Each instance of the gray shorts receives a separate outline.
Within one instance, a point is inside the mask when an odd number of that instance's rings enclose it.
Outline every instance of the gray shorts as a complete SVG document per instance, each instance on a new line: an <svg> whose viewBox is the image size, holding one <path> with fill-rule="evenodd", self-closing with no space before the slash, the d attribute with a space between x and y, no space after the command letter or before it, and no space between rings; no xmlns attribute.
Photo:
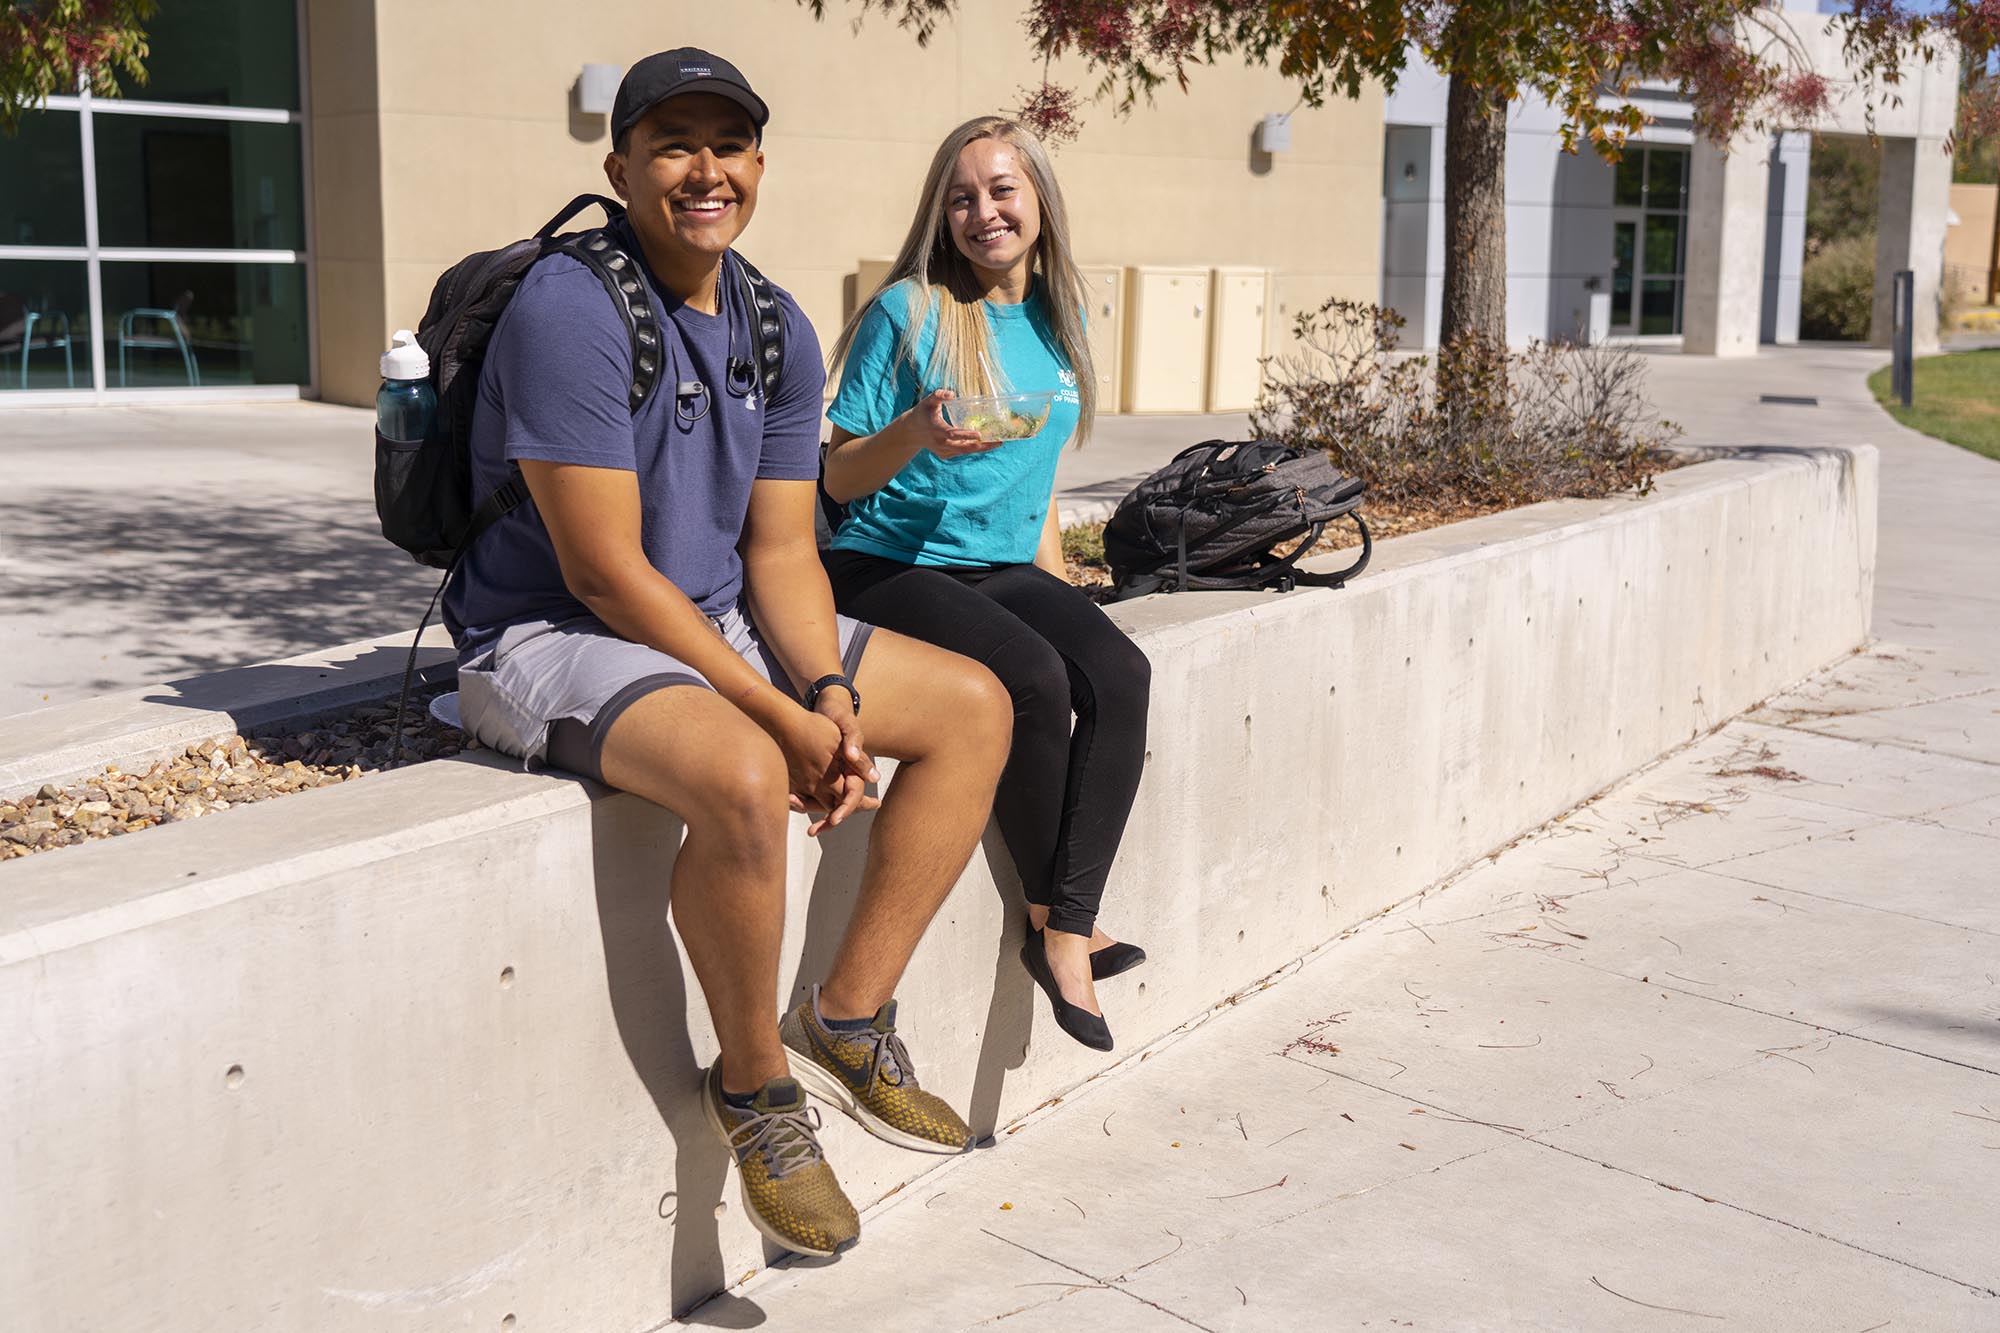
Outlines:
<svg viewBox="0 0 2000 1333"><path fill-rule="evenodd" d="M684 685L713 688L693 667L658 650L621 638L594 617L585 616L558 623L535 621L508 627L492 649L459 666L459 709L464 729L488 747L532 763L539 759L601 781L600 755L606 734L627 707L659 689ZM800 696L784 669L740 607L710 620L724 641L767 680L796 699ZM874 627L840 615L837 628L843 671L852 678Z"/></svg>

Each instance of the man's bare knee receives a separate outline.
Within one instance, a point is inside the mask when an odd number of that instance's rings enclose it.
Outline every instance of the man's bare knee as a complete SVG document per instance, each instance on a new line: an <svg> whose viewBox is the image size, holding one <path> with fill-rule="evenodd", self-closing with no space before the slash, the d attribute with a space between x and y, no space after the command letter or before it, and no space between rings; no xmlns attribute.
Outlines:
<svg viewBox="0 0 2000 1333"><path fill-rule="evenodd" d="M1011 743L1014 709L1009 691L988 668L963 658L957 670L941 682L940 712L949 722L932 732L931 753L952 749L992 767L996 773L1005 760Z"/></svg>
<svg viewBox="0 0 2000 1333"><path fill-rule="evenodd" d="M710 756L697 774L691 776L688 809L682 812L690 830L747 859L762 855L782 858L789 815L787 770L782 753L765 735L755 732L730 745L725 752Z"/></svg>

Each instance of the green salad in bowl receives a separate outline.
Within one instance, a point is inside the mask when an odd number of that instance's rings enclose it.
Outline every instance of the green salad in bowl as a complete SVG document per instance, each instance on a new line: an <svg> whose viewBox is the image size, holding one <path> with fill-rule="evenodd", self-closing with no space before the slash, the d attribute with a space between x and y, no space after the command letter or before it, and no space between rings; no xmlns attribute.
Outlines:
<svg viewBox="0 0 2000 1333"><path fill-rule="evenodd" d="M1054 397L1052 392L1041 392L955 398L942 404L946 423L955 428L975 431L983 441L992 442L1018 440L1035 436L1047 422Z"/></svg>

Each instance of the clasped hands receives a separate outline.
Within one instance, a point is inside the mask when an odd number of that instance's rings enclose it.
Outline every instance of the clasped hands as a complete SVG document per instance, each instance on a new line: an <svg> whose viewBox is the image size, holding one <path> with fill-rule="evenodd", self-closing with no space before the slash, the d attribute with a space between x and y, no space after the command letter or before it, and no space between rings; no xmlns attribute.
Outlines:
<svg viewBox="0 0 2000 1333"><path fill-rule="evenodd" d="M813 710L793 709L781 734L775 737L787 762L790 808L819 816L808 825L808 836L817 836L822 830L836 826L855 812L877 809L881 800L868 792L868 784L879 781L879 772L866 747L850 694L842 688L822 691Z"/></svg>

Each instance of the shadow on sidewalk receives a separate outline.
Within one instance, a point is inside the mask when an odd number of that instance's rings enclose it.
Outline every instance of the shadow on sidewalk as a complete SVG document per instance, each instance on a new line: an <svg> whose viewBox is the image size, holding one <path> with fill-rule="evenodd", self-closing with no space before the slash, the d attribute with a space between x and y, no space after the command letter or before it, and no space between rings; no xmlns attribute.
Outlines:
<svg viewBox="0 0 2000 1333"><path fill-rule="evenodd" d="M408 647L374 646L345 661L310 664L264 663L169 680L143 696L144 702L228 713L238 731L246 735L267 725L302 723L311 717L389 698L393 703L408 656ZM421 648L412 680L413 695L430 686L454 680L457 660L451 648ZM413 716L422 716L421 704L412 703Z"/></svg>
<svg viewBox="0 0 2000 1333"><path fill-rule="evenodd" d="M44 638L82 643L103 637L107 617L120 627L115 650L127 680L215 670L244 661L246 637L258 645L255 656L279 656L413 628L439 578L383 540L370 502L321 496L310 506L217 487L159 493L67 491L36 487L7 504L0 556L0 591L16 598L59 593L60 600L39 617L38 632Z"/></svg>

